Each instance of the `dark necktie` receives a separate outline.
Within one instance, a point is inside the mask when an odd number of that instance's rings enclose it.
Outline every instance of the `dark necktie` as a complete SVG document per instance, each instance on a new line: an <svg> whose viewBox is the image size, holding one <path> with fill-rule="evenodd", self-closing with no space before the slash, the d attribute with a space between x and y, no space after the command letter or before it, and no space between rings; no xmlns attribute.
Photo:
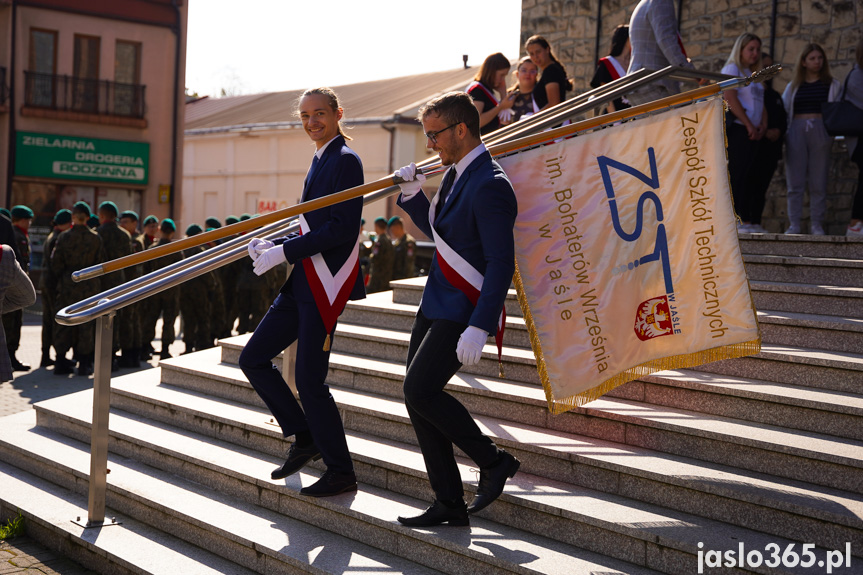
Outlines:
<svg viewBox="0 0 863 575"><path fill-rule="evenodd" d="M319 160L317 154L315 154L310 168L306 178L303 193L303 197L301 201L305 201L306 195L308 191L308 187L315 173Z"/></svg>
<svg viewBox="0 0 863 575"><path fill-rule="evenodd" d="M451 167L445 175L438 193L439 197L438 203L436 207L436 212L435 217L438 217L452 188L456 173L455 167Z"/></svg>

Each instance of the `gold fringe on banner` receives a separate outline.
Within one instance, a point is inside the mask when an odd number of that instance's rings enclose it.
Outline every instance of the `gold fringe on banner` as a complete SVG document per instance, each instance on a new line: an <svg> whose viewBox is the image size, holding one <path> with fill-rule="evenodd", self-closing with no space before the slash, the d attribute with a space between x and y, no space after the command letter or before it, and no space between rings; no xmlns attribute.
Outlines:
<svg viewBox="0 0 863 575"><path fill-rule="evenodd" d="M555 398L552 390L542 349L528 301L525 295L517 260L516 261L514 280L520 305L522 310L532 348L536 358L537 370L546 395L549 411L556 415L581 406L602 396L618 386L641 377L660 371L691 367L719 360L735 358L756 354L761 350L760 325L759 337L751 341L727 345L691 353L659 358L630 368L592 388L566 398Z"/></svg>

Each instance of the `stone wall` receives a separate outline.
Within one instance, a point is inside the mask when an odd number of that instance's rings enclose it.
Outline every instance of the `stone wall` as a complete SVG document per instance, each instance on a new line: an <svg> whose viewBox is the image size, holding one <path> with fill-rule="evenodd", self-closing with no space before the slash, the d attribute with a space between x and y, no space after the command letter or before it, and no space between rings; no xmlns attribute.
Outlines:
<svg viewBox="0 0 863 575"><path fill-rule="evenodd" d="M534 33L545 36L575 82L576 92L586 91L597 59L608 52L611 32L617 25L628 22L637 2L632 0L522 0L521 44ZM794 64L803 46L811 40L825 47L834 77L841 81L852 67L856 45L863 33L863 0L814 1L798 0L778 0L774 44L775 60L786 67L773 84L780 93L790 79ZM766 51L771 45L772 0L682 0L681 35L688 54L697 68L719 72L727 58L737 36L746 30L761 36ZM843 234L849 218L858 170L848 159L844 142L837 140L834 147L829 186L826 227L829 233ZM779 232L787 227L784 168L781 161L768 193L763 224L768 230ZM600 22L599 49L597 54L597 22Z"/></svg>

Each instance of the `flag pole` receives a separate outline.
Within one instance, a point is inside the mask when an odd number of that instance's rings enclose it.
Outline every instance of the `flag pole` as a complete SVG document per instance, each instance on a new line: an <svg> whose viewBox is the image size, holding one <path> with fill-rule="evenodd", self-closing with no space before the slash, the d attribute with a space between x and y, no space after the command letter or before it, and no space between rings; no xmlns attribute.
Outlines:
<svg viewBox="0 0 863 575"><path fill-rule="evenodd" d="M402 178L392 175L362 185L213 230L158 246L75 272L72 276L74 281L83 281L200 245L251 231L263 226L346 201L402 183ZM781 69L781 65L774 65L757 72L748 78L734 78L644 104L520 138L506 139L502 142L490 145L489 152L495 157L510 154L517 151L561 138L569 137L577 133L652 113L661 112L673 107L714 96L725 90L742 88L754 82L762 82L777 75ZM441 172L443 167L436 156L418 163L423 175L433 175Z"/></svg>

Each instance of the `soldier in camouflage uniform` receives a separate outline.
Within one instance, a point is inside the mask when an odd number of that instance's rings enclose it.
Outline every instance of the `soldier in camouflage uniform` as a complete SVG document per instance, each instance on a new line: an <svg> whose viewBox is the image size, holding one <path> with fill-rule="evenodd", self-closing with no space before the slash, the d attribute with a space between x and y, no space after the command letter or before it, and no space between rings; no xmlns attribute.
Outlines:
<svg viewBox="0 0 863 575"><path fill-rule="evenodd" d="M106 261L114 260L131 254L131 235L117 223L119 212L113 201L104 201L98 207L98 217L100 224L96 230L102 240L106 256ZM112 372L120 368L118 359L114 354L121 349L121 339L129 346L131 323L131 316L127 307L118 310L113 334L112 355ZM126 269L122 269L103 276L103 290L111 289L127 282Z"/></svg>
<svg viewBox="0 0 863 575"><path fill-rule="evenodd" d="M210 324L213 318L212 307L212 297L215 290L215 281L210 272L197 277L189 279L180 285L180 298L179 307L183 320L183 339L185 346L184 354L209 348L213 346ZM183 257L188 258L205 251L205 246L196 246L183 251ZM192 224L186 228L186 236L191 237L202 233L202 227L197 224Z"/></svg>
<svg viewBox="0 0 863 575"><path fill-rule="evenodd" d="M415 266L415 261L416 243L413 237L405 232L402 218L398 216L393 216L388 223L389 236L393 241L394 252L393 275L394 280L416 277Z"/></svg>
<svg viewBox="0 0 863 575"><path fill-rule="evenodd" d="M179 311L179 287L174 287L148 298L154 302L149 309L150 316L146 320L146 326L154 325L161 314L163 322L161 337L161 344L160 359L170 358L169 346L175 342L175 324ZM151 245L151 249L171 242L176 231L176 226L172 219L166 218L160 224L160 237ZM175 253L152 260L150 271L154 271L180 261L183 256L179 253Z"/></svg>
<svg viewBox="0 0 863 575"><path fill-rule="evenodd" d="M244 258L236 261L219 268L224 296L225 302L225 308L224 321L222 324L222 331L218 337L230 337L239 314L238 307L238 279L244 267ZM226 219L225 224L230 225L240 221L238 217L230 214ZM232 239L237 236L231 236L225 240Z"/></svg>
<svg viewBox="0 0 863 575"><path fill-rule="evenodd" d="M143 352L142 327L143 311L145 306L144 302L138 302L125 307L128 325L120 334L120 346L122 350L122 355L119 363L120 367L136 368L140 366L141 355ZM144 250L144 235L138 232L137 227L139 219L136 212L130 210L119 213L119 225L129 233L131 254L139 253ZM139 264L125 269L127 282L143 276L144 264Z"/></svg>
<svg viewBox="0 0 863 575"><path fill-rule="evenodd" d="M393 276L394 250L392 242L387 233L387 219L380 217L374 221L375 229L377 234L372 248L372 252L370 260L370 271L366 293L373 293L388 290L390 282Z"/></svg>
<svg viewBox="0 0 863 575"><path fill-rule="evenodd" d="M238 260L243 263L237 284L238 292L238 310L239 314L238 333L242 334L254 331L266 312L269 303L273 285L272 275L266 274L259 276L254 273L253 268L254 263L249 257Z"/></svg>
<svg viewBox="0 0 863 575"><path fill-rule="evenodd" d="M59 236L63 232L71 228L72 224L71 211L67 209L63 209L57 212L53 220L53 229L48 236L44 245L43 256L43 268L40 280L40 288L42 304L42 354L40 366L44 368L54 365L55 361L51 359L50 350L53 344L53 335L56 312L60 309L56 307L56 300L58 284L58 278L53 274L50 264L50 258Z"/></svg>
<svg viewBox="0 0 863 575"><path fill-rule="evenodd" d="M29 277L30 259L29 227L35 214L28 206L18 205L13 207L10 213L12 222L16 245L12 245L21 268ZM2 320L7 340L7 347L13 371L30 371L30 366L19 362L15 355L20 344L21 329L23 324L23 308L3 315Z"/></svg>
<svg viewBox="0 0 863 575"><path fill-rule="evenodd" d="M100 236L88 227L87 222L91 214L89 206L84 202L77 202L72 211L72 228L60 234L50 258L51 270L58 282L56 304L59 309L99 293L102 289L101 277L78 282L72 281L72 272L102 263L106 260ZM70 348L74 348L74 356L78 361L78 376L87 376L93 373L95 341L95 322L90 321L76 326L65 326L58 323L54 323L54 345L57 355L54 371L55 375L66 375L73 372L74 363L65 357Z"/></svg>
<svg viewBox="0 0 863 575"><path fill-rule="evenodd" d="M156 353L152 345L155 334L155 324L158 318L158 313L155 309L156 305L153 297L140 301L141 307L141 315L142 321L141 325L143 350L142 351L142 360L146 361L151 356ZM142 225L144 249L149 249L152 244L156 241L156 237L159 233L159 219L152 215L148 215L144 220ZM143 266L142 273L146 274L153 271L152 262L148 262Z"/></svg>
<svg viewBox="0 0 863 575"><path fill-rule="evenodd" d="M209 273L214 283L213 297L211 301L210 334L211 341L230 336L230 332L233 322L233 318L229 318L224 285L225 269L230 269L231 265L224 265ZM222 224L218 218L211 216L205 220L206 232L221 228ZM206 250L228 240L224 239L218 241L208 242L205 246Z"/></svg>

